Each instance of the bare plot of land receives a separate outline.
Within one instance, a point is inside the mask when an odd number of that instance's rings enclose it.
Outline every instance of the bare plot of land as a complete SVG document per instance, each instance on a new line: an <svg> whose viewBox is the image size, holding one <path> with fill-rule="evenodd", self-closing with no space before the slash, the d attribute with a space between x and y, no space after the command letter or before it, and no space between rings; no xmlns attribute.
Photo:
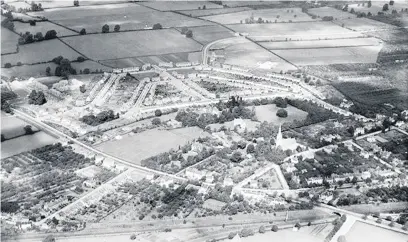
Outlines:
<svg viewBox="0 0 408 242"><path fill-rule="evenodd" d="M376 63L379 51L381 50L382 46L380 45L378 46L347 47L331 48L306 49L296 50L298 49L283 50L274 50L273 52L284 58L297 65L322 65L350 63Z"/></svg>
<svg viewBox="0 0 408 242"><path fill-rule="evenodd" d="M201 18L204 19L216 22L223 24L233 24L246 23L246 19L250 20L251 16L256 22L260 18L265 21L276 22L286 22L293 21L291 22L312 21L314 20L311 17L305 13L302 12L300 8L280 8L276 9L267 9L257 10L243 11L234 13L230 13L211 16L203 17Z"/></svg>
<svg viewBox="0 0 408 242"><path fill-rule="evenodd" d="M365 46L369 46L378 45L382 42L375 38L354 38L352 39L344 39L330 40L296 41L292 41L270 42L260 42L261 45L268 49L274 50L283 49L295 49L314 48L337 47Z"/></svg>
<svg viewBox="0 0 408 242"><path fill-rule="evenodd" d="M380 242L386 241L401 242L405 242L407 238L407 234L400 233L371 225L362 222L356 221L349 231L345 236L346 237L346 241L351 242L359 242L363 241Z"/></svg>
<svg viewBox="0 0 408 242"><path fill-rule="evenodd" d="M264 40L284 40L288 39L297 40L324 39L348 38L359 37L363 34L356 32L352 31L341 27L337 25L330 22L322 22L309 22L287 23L265 24L243 24L231 25L227 26L235 31L243 33L248 33L251 38L259 41Z"/></svg>
<svg viewBox="0 0 408 242"><path fill-rule="evenodd" d="M8 29L1 27L1 54L12 53L16 52L17 50L17 46L19 37L20 36L16 34Z"/></svg>
<svg viewBox="0 0 408 242"><path fill-rule="evenodd" d="M246 67L251 68L260 68L276 70L291 70L296 69L295 67L279 57L261 47L256 44L245 39L242 39L237 41L233 41L226 43L215 44L212 48L216 48L220 46L225 48L220 53L225 56L225 63L233 65Z"/></svg>
<svg viewBox="0 0 408 242"><path fill-rule="evenodd" d="M289 105L285 109L288 113L288 117L284 118L281 118L276 115L277 110L281 109L275 106L277 105L273 104L269 104L271 105L266 105L256 106L255 109L257 119L261 122L265 122L263 121L270 122L276 124L282 124L286 122L292 122L296 120L300 121L305 119L308 113Z"/></svg>
<svg viewBox="0 0 408 242"><path fill-rule="evenodd" d="M23 45L19 46L19 52L15 54L1 56L1 63L10 63L16 66L17 62L21 62L24 64L31 64L36 63L47 62L60 55L67 59L72 60L76 60L79 54L67 46L57 39L52 39L54 40L50 40Z"/></svg>
<svg viewBox="0 0 408 242"><path fill-rule="evenodd" d="M57 32L57 36L61 37L62 36L72 35L76 35L77 33L68 29L54 24L49 22L37 22L35 26L32 26L28 23L24 23L16 21L14 23L16 32L21 33L29 32L33 34L34 36L37 32L41 32L45 37L46 32L50 30L54 30Z"/></svg>
<svg viewBox="0 0 408 242"><path fill-rule="evenodd" d="M42 147L46 145L55 143L57 139L51 136L44 132L38 132L32 135L27 135L12 139L1 143L1 159L6 158L23 152Z"/></svg>
<svg viewBox="0 0 408 242"><path fill-rule="evenodd" d="M159 23L164 27L200 26L213 24L205 21L184 16L183 15L171 12L162 12L132 3L126 3L124 4L98 5L92 6L85 6L73 8L62 8L50 9L40 12L33 12L29 15L38 16L43 16L57 23L75 30L79 31L84 27L88 33L100 33L103 25L108 24L112 32L114 27L117 23L121 26L120 30L134 30L147 28L151 28L154 24Z"/></svg>
<svg viewBox="0 0 408 242"><path fill-rule="evenodd" d="M164 29L162 30L151 30L131 32L104 34L99 34L79 36L63 38L64 43L65 42L75 49L87 56L94 59L101 60L142 56L153 55L160 55L170 53L199 51L202 46L193 40L182 35L177 30L171 29Z"/></svg>
<svg viewBox="0 0 408 242"><path fill-rule="evenodd" d="M189 30L192 30L193 34L193 38L204 45L219 39L222 39L234 36L232 32L226 28L218 25L213 25L215 26L204 26L189 28Z"/></svg>
<svg viewBox="0 0 408 242"><path fill-rule="evenodd" d="M136 164L140 164L140 161L163 152L167 152L171 149L176 149L180 146L199 137L203 137L209 134L197 127L188 127L190 128L185 128L170 130L162 130L154 129L131 135L130 134L125 136L119 140L108 141L96 146L95 148L104 152L131 162Z"/></svg>
<svg viewBox="0 0 408 242"><path fill-rule="evenodd" d="M177 11L183 14L189 15L193 17L198 17L215 15L220 14L231 13L243 11L247 10L251 10L250 8L246 7L239 7L235 8L227 8L209 9L193 10L189 10Z"/></svg>
<svg viewBox="0 0 408 242"><path fill-rule="evenodd" d="M395 26L384 23L370 19L366 18L358 18L354 19L348 19L336 20L333 22L341 26L344 24L344 27L347 28L357 31L362 31L383 30L390 30L396 28Z"/></svg>
<svg viewBox="0 0 408 242"><path fill-rule="evenodd" d="M224 6L213 3L204 1L152 1L148 1L146 2L142 2L139 4L161 11L165 11L186 10L194 10L199 8L203 9L204 4L206 9L218 9L218 8L222 9L223 7Z"/></svg>
<svg viewBox="0 0 408 242"><path fill-rule="evenodd" d="M308 9L308 13L315 15L320 18L324 17L325 16L331 16L335 19L339 19L356 18L357 16L348 12L343 11L330 7L322 7L318 8L312 8Z"/></svg>
<svg viewBox="0 0 408 242"><path fill-rule="evenodd" d="M2 68L1 70L3 75L10 77L13 76L26 77L30 77L45 76L46 74L46 68L49 67L51 68L51 73L53 74L57 66L55 63L45 63L45 64L25 65L19 66L15 66L11 68Z"/></svg>

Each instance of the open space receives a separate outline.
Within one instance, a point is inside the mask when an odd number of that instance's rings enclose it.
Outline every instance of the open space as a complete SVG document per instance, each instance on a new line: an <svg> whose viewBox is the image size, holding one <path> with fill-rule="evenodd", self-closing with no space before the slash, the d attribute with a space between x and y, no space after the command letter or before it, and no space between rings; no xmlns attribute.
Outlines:
<svg viewBox="0 0 408 242"><path fill-rule="evenodd" d="M245 7L239 7L235 8L223 8L209 9L191 10L187 10L177 11L177 12L194 17L198 17L216 15L221 14L238 12L247 10L251 10L251 8Z"/></svg>
<svg viewBox="0 0 408 242"><path fill-rule="evenodd" d="M351 242L359 242L363 241L380 242L386 241L399 242L406 242L407 236L406 234L396 232L382 228L367 224L359 221L354 223L354 224L345 236L346 237L346 241Z"/></svg>
<svg viewBox="0 0 408 242"><path fill-rule="evenodd" d="M312 8L308 9L308 13L312 14L318 17L318 18L322 18L326 16L331 16L335 19L343 19L352 18L352 19L356 18L356 15L348 12L339 10L331 7L320 7L318 8Z"/></svg>
<svg viewBox="0 0 408 242"><path fill-rule="evenodd" d="M276 9L268 9L256 10L242 11L234 13L220 14L201 18L223 24L228 24L251 23L251 21L258 22L260 17L264 21L281 23L293 21L291 22L314 21L311 17L305 13L302 12L300 8L280 8Z"/></svg>
<svg viewBox="0 0 408 242"><path fill-rule="evenodd" d="M336 20L333 22L341 26L344 24L344 27L355 31L362 31L385 30L389 30L394 29L397 27L392 25L386 24L381 22L366 18L357 18L355 19L348 19Z"/></svg>
<svg viewBox="0 0 408 242"><path fill-rule="evenodd" d="M81 55L76 52L67 46L57 39L52 39L54 40L50 40L29 44L19 46L19 52L15 54L5 55L1 56L1 62L5 64L6 63L11 63L12 65L16 65L18 61L24 64L30 64L47 62L52 61L52 59L58 56L62 56L67 59L71 60L75 60Z"/></svg>
<svg viewBox="0 0 408 242"><path fill-rule="evenodd" d="M120 58L153 55L158 55L181 52L191 52L201 50L201 45L194 41L182 35L176 30L165 29L163 30L151 30L132 32L105 34L98 34L63 38L63 41L90 58L98 60L115 59ZM100 51L102 47L105 51ZM137 45L133 43L138 43Z"/></svg>
<svg viewBox="0 0 408 242"><path fill-rule="evenodd" d="M1 134L5 136L6 139L11 139L15 137L24 135L25 133L24 127L27 125L30 125L30 124L14 116L7 114L2 111L1 114ZM37 131L38 130L35 126L31 126L33 131Z"/></svg>
<svg viewBox="0 0 408 242"><path fill-rule="evenodd" d="M26 77L35 77L46 76L46 68L49 67L51 68L51 73L54 73L55 69L58 66L54 63L47 63L43 64L38 64L30 65L30 64L19 66L14 66L10 68L2 68L2 74L9 77L13 76Z"/></svg>
<svg viewBox="0 0 408 242"><path fill-rule="evenodd" d="M161 11L165 11L186 10L194 10L200 8L202 9L205 5L205 9L220 9L224 7L221 5L205 1L157 1L159 2L153 1L146 1L148 2L143 2L139 4Z"/></svg>
<svg viewBox="0 0 408 242"><path fill-rule="evenodd" d="M200 137L206 137L208 134L197 127L188 127L190 128L185 128L170 130L160 130L156 129L145 131L141 133L125 135L121 140L108 141L96 146L95 148L113 156L126 160L135 164L140 164L140 161L163 152L167 152L171 149L176 149L180 146Z"/></svg>
<svg viewBox="0 0 408 242"><path fill-rule="evenodd" d="M261 122L265 122L264 121L279 125L280 124L282 124L286 122L290 123L294 121L295 120L301 121L305 119L307 115L307 112L301 110L289 105L285 109L288 113L288 117L284 118L278 117L275 113L281 108L277 108L275 104L269 104L271 105L266 105L256 106L255 109L257 119Z"/></svg>
<svg viewBox="0 0 408 242"><path fill-rule="evenodd" d="M29 32L33 34L34 35L39 32L41 32L44 37L48 30L54 30L57 32L57 36L62 37L60 36L75 35L79 34L75 32L68 29L52 23L47 21L43 22L37 22L35 26L32 26L28 23L24 23L16 21L14 23L15 27L15 31L18 33L24 33Z"/></svg>
<svg viewBox="0 0 408 242"><path fill-rule="evenodd" d="M215 25L211 26L204 26L188 28L190 30L194 33L192 38L204 45L216 40L225 38L232 37L234 36L232 31L224 27L218 25Z"/></svg>
<svg viewBox="0 0 408 242"><path fill-rule="evenodd" d="M102 5L86 6L82 6L74 8L62 8L50 9L40 12L31 12L30 15L35 16L43 16L63 26L79 31L84 27L88 33L98 33L102 32L102 26L107 23L110 27L111 32L117 23L121 26L120 30L135 30L139 29L152 28L154 24L159 23L164 27L200 26L213 24L203 20L195 19L171 12L161 12L133 3L125 3L121 4Z"/></svg>

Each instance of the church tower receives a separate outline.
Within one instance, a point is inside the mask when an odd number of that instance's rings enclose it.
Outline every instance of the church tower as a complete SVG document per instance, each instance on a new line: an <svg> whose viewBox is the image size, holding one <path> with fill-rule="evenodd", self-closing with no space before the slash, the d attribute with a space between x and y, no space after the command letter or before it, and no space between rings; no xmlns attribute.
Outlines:
<svg viewBox="0 0 408 242"><path fill-rule="evenodd" d="M280 124L279 129L276 139L275 146L276 148L281 147L283 138L282 135L281 126Z"/></svg>

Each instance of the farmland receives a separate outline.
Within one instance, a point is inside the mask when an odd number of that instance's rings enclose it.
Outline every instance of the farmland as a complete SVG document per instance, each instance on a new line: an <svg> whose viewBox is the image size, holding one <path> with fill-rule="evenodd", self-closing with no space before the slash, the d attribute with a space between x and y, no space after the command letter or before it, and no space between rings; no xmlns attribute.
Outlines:
<svg viewBox="0 0 408 242"><path fill-rule="evenodd" d="M40 32L45 36L46 32L50 30L54 30L57 32L57 36L62 37L60 36L75 35L79 34L75 32L63 27L54 24L49 22L37 22L35 26L32 26L28 23L24 23L16 21L17 22L14 22L15 27L15 31L18 33L24 33L29 32L33 34L37 34L35 33Z"/></svg>
<svg viewBox="0 0 408 242"><path fill-rule="evenodd" d="M292 8L288 9L282 8L283 9L266 9L258 10L242 11L234 13L221 14L212 16L202 17L204 19L212 21L223 24L233 24L246 23L246 19L249 23L251 16L256 23L260 17L264 21L281 23L290 21L294 22L313 21L310 16L302 12L300 8Z"/></svg>
<svg viewBox="0 0 408 242"><path fill-rule="evenodd" d="M74 4L70 1L50 0L39 0L41 1L36 1L36 3L41 3L44 9L55 8L72 7L73 5ZM90 0L82 0L80 3L81 6L94 5L100 5L101 3L102 2ZM118 3L124 2L128 2L124 0L104 0L102 3L102 4Z"/></svg>
<svg viewBox="0 0 408 242"><path fill-rule="evenodd" d="M312 22L314 23L307 22L305 23L301 22L296 23L287 23L265 24L245 24L227 25L232 29L237 32L248 33L251 39L258 40L258 41L265 40L284 40L288 39L297 40L323 39L350 38L362 36L361 34L341 27L334 24L330 22ZM270 33L274 33L271 37Z"/></svg>
<svg viewBox="0 0 408 242"><path fill-rule="evenodd" d="M271 50L288 49L296 49L319 48L335 48L342 47L365 46L372 46L379 45L379 40L375 38L351 38L349 39L327 40L309 41L311 40L299 41L292 41L270 42L260 42L260 44L266 48Z"/></svg>
<svg viewBox="0 0 408 242"><path fill-rule="evenodd" d="M88 6L82 6L74 8L59 8L46 10L42 12L34 12L29 14L33 16L43 16L63 26L79 31L84 27L88 33L100 33L103 25L105 24L109 24L112 32L114 25L118 24L121 26L121 30L135 30L147 28L151 28L154 24L159 23L164 27L200 26L205 25L212 25L204 20L195 19L171 12L161 12L142 6L132 3L125 3L123 4L100 5Z"/></svg>
<svg viewBox="0 0 408 242"><path fill-rule="evenodd" d="M104 152L131 162L136 164L140 164L140 161L147 158L172 149L176 149L181 145L183 145L197 138L206 136L207 134L197 127L192 127L190 128L186 128L170 130L162 130L154 129L131 135L127 135L119 140L108 141L96 146L95 148ZM129 152L129 148L134 151L136 152ZM137 148L137 151L134 149Z"/></svg>
<svg viewBox="0 0 408 242"><path fill-rule="evenodd" d="M397 28L395 26L384 23L370 19L366 18L359 18L355 19L345 19L332 21L335 23L341 26L344 24L344 27L355 31L363 31L384 30L389 30Z"/></svg>
<svg viewBox="0 0 408 242"><path fill-rule="evenodd" d="M287 122L291 123L295 120L301 121L305 119L307 115L307 113L294 107L289 105L285 109L288 113L288 117L284 118L281 118L276 115L276 113L279 108L274 104L272 104L268 105L256 106L255 109L257 119L261 122L265 122L263 121L270 122L276 124L284 124L282 123Z"/></svg>
<svg viewBox="0 0 408 242"><path fill-rule="evenodd" d="M308 13L312 14L320 18L322 18L326 16L331 16L335 19L346 19L350 18L355 19L356 17L356 15L330 7L322 7L318 8L314 8L308 9Z"/></svg>
<svg viewBox="0 0 408 242"><path fill-rule="evenodd" d="M49 62L54 58L60 55L70 60L76 60L80 55L57 39L53 39L55 40L50 40L19 46L19 52L15 54L6 55L1 57L2 63L12 63L10 64L15 65L19 62L31 64L36 63Z"/></svg>
<svg viewBox="0 0 408 242"><path fill-rule="evenodd" d="M220 9L224 7L222 6L214 3L202 1L163 1L157 2L151 1L153 2L144 2L139 4L161 11L166 11L187 10L194 10L199 8L203 8L204 4L206 9Z"/></svg>
<svg viewBox="0 0 408 242"><path fill-rule="evenodd" d="M406 236L405 234L389 230L371 225L367 224L363 222L357 221L353 225L345 236L348 242L357 242L364 241L381 242L385 241L402 242L406 242Z"/></svg>
<svg viewBox="0 0 408 242"><path fill-rule="evenodd" d="M19 36L13 32L5 28L1 27L1 54L13 53L16 52L17 48L17 43Z"/></svg>
<svg viewBox="0 0 408 242"><path fill-rule="evenodd" d="M15 137L24 135L25 134L24 127L29 124L20 119L15 117L16 116L9 116L2 111L1 114L1 134L5 136L6 139L11 139ZM37 128L32 126L32 127L33 132L39 130Z"/></svg>
<svg viewBox="0 0 408 242"><path fill-rule="evenodd" d="M54 71L57 66L55 63L46 63L44 64L26 65L18 66L14 66L10 68L6 68L2 69L2 73L3 73L8 76L31 77L35 77L44 76L46 75L46 67L50 67L52 71L53 74L55 72Z"/></svg>
<svg viewBox="0 0 408 242"><path fill-rule="evenodd" d="M367 4L364 5L355 3L356 4L350 4L349 7L350 11L352 8L356 11L354 12L363 12L367 14L369 12L370 12L374 15L381 11L382 11L383 7L384 4L388 2L382 1L374 1L373 0L371 8L370 6L369 8ZM392 12L392 10L396 10L399 12L401 8L408 8L408 4L406 2L400 1L395 1L394 5L389 5L389 10L384 13L387 14L391 14Z"/></svg>
<svg viewBox="0 0 408 242"><path fill-rule="evenodd" d="M177 11L177 12L194 17L199 17L215 15L222 14L238 12L247 10L251 10L251 8L245 7L239 7L235 8L223 8L209 9L193 10L189 10Z"/></svg>
<svg viewBox="0 0 408 242"><path fill-rule="evenodd" d="M158 55L181 52L191 52L201 50L201 45L190 39L185 37L175 30L165 30L148 30L144 31L119 33L90 35L63 38L63 41L90 58L101 60L123 58L152 55ZM101 51L100 46L104 46L105 51ZM133 44L138 42L138 45Z"/></svg>
<svg viewBox="0 0 408 242"><path fill-rule="evenodd" d="M379 46L370 46L350 47L328 48L306 49L298 50L294 49L288 50L274 50L273 52L284 58L297 65L322 65L350 63L376 63L379 51L381 50L381 45Z"/></svg>

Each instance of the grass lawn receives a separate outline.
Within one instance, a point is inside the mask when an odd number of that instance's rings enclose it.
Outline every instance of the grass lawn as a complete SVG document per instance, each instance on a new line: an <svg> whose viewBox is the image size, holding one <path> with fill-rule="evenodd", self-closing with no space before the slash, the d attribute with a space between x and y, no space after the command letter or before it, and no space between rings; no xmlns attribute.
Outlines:
<svg viewBox="0 0 408 242"><path fill-rule="evenodd" d="M343 38L358 37L363 35L341 27L337 25L330 22L315 21L315 22L282 23L264 24L241 24L227 25L232 29L237 32L248 33L252 39L261 41L262 40L285 40L290 38L293 40L324 39L327 38L333 39L338 38Z"/></svg>
<svg viewBox="0 0 408 242"><path fill-rule="evenodd" d="M354 224L349 231L345 236L347 242L359 242L363 241L378 242L388 241L397 242L406 242L408 236L405 234L392 231L357 221Z"/></svg>
<svg viewBox="0 0 408 242"><path fill-rule="evenodd" d="M46 145L56 143L57 139L44 132L38 132L32 135L27 135L23 136L3 142L1 144L1 159L6 158L23 152L28 151L45 146Z"/></svg>
<svg viewBox="0 0 408 242"><path fill-rule="evenodd" d="M171 53L200 51L201 45L194 41L182 35L177 31L173 29L164 29L162 30L151 30L132 32L128 32L105 34L99 34L79 36L63 38L62 40L78 51L89 57L97 60L101 60L123 58L152 55L159 55Z"/></svg>
<svg viewBox="0 0 408 242"><path fill-rule="evenodd" d="M50 40L39 42L19 46L19 53L9 55L1 56L1 63L11 63L12 65L16 65L18 61L24 64L31 64L36 63L47 62L60 55L70 60L76 60L80 55L57 39L52 39L54 40Z"/></svg>
<svg viewBox="0 0 408 242"><path fill-rule="evenodd" d="M221 5L204 1L157 1L159 2L151 1L146 1L148 2L143 2L139 4L161 11L165 11L186 10L195 10L199 8L203 8L204 4L206 9L221 9L224 7Z"/></svg>
<svg viewBox="0 0 408 242"><path fill-rule="evenodd" d="M273 52L284 58L289 61L297 65L303 66L308 65L320 65L339 64L362 63L376 63L377 61L378 54L382 47L382 45L378 45L376 46L356 46L350 47L328 48L313 48L297 50L298 49L280 50L273 50Z"/></svg>
<svg viewBox="0 0 408 242"><path fill-rule="evenodd" d="M305 119L307 115L307 112L305 112L292 106L288 105L285 109L288 113L288 117L284 118L279 118L281 117L276 116L276 113L279 108L274 104L268 104L270 105L266 105L256 106L255 108L256 116L260 122L264 122L265 121L270 122L276 124L282 124L286 122L292 122L296 120L300 121Z"/></svg>
<svg viewBox="0 0 408 242"><path fill-rule="evenodd" d="M54 30L57 32L57 36L61 37L62 36L73 35L77 35L79 34L75 32L63 27L54 24L50 22L37 22L35 26L32 26L28 23L24 23L16 21L14 23L15 27L15 31L18 33L22 33L29 32L33 34L34 36L37 32L41 32L45 37L46 32L50 30Z"/></svg>
<svg viewBox="0 0 408 242"><path fill-rule="evenodd" d="M249 19L253 15L255 22L258 18L262 18L262 20L268 21L275 22L275 19L278 23L291 21L295 22L310 21L314 21L310 16L302 12L300 8L279 8L277 9L270 9L254 10L244 11L233 13L229 13L211 16L203 17L201 18L223 24L234 24L245 23L245 19Z"/></svg>
<svg viewBox="0 0 408 242"><path fill-rule="evenodd" d="M20 36L16 34L8 29L1 27L1 54L12 53L17 51L17 46L19 37ZM4 63L3 61L3 65L4 67Z"/></svg>
<svg viewBox="0 0 408 242"><path fill-rule="evenodd" d="M160 153L166 152L172 149L178 149L178 147L199 137L203 137L209 134L197 127L189 127L187 128L169 130L162 130L154 129L135 134L132 133L123 137L122 139L108 141L95 146L95 148L109 154L136 164L140 164L140 161Z"/></svg>
<svg viewBox="0 0 408 242"><path fill-rule="evenodd" d="M85 27L87 33L98 33L102 32L102 26L107 23L110 27L112 32L114 27L117 23L121 26L121 30L132 30L143 29L147 27L151 28L154 24L159 23L164 27L200 26L213 24L205 21L184 16L183 15L171 12L161 12L133 3L123 3L121 4L100 5L88 6L81 6L74 8L60 8L50 9L40 12L31 12L30 15L35 16L43 16L54 22L78 31ZM164 4L162 1L160 4Z"/></svg>

